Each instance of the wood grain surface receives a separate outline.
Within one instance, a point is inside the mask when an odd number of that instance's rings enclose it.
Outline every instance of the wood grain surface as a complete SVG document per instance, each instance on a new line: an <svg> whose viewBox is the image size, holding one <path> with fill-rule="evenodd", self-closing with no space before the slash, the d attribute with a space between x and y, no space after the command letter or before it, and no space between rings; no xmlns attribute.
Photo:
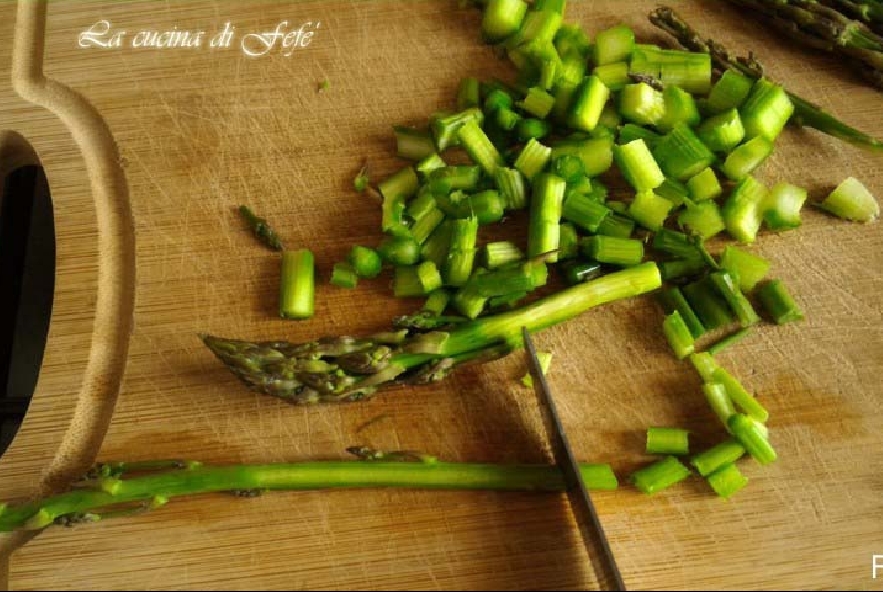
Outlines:
<svg viewBox="0 0 883 592"><path fill-rule="evenodd" d="M308 340L318 336L369 333L416 304L392 299L387 274L350 292L328 286L329 269L355 244L377 244L380 215L378 205L352 191L352 179L366 157L378 177L398 168L390 125L417 122L450 105L462 75L511 77L508 67L479 42L480 14L445 1L185 2L105 2L51 2L46 10L0 4L0 125L3 166L26 153L25 139L45 166L55 204L58 262L53 321L38 390L23 429L0 462L0 499L12 501L56 490L94 460L184 458L216 463L269 462L343 457L350 444L420 450L451 461L536 462L549 459L533 394L516 380L526 371L520 355L464 371L442 385L390 391L367 403L302 409L248 391L200 345L200 331L248 339ZM806 315L806 322L780 327L765 325L719 357L769 408L771 437L781 459L771 466L743 465L751 484L731 502L720 501L698 477L651 497L627 487L593 496L629 589L883 589L871 576L871 555L883 553L883 326L883 226L848 224L807 208L800 231L762 236L754 248L788 284ZM269 494L252 500L212 494L176 501L153 513L72 529L50 528L10 555L7 586L14 589L584 589L597 586L563 494L370 490ZM651 459L643 454L643 431L652 424L689 427L698 448L721 438L692 369L672 357L660 329L662 311L647 297L607 306L537 335L537 345L556 354L549 377L575 452L584 461L610 462L621 478ZM794 47L720 1L673 3L688 20L740 53L755 50L771 77L865 131L883 137L883 95L870 90L833 59ZM220 30L230 21L238 35L311 21L322 23L308 47L249 58L233 43L230 49L79 48L77 35L103 18L120 30ZM883 159L811 131L787 130L759 177L803 184L815 199L852 174L883 198ZM288 323L277 318L279 257L254 242L234 211L243 202L270 218L288 244L314 249L319 272L315 318ZM570 1L566 18L593 32L624 21L646 40L657 35L645 16L657 3L637 0ZM5 537L3 549L24 542Z"/></svg>

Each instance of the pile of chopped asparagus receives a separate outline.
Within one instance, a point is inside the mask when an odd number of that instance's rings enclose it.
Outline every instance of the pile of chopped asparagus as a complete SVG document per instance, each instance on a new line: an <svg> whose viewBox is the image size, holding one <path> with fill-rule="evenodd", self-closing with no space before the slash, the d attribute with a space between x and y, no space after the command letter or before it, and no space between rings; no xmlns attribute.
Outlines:
<svg viewBox="0 0 883 592"><path fill-rule="evenodd" d="M729 498L748 484L736 463L749 457L763 466L777 459L768 428L769 412L714 356L764 323L784 324L804 319L799 304L782 280L769 276L773 265L749 249L762 233L799 229L808 191L785 178L768 186L758 176L786 125L798 123L874 151L883 144L838 120L764 76L756 59L731 58L725 48L700 36L669 8L659 7L649 18L686 49L674 50L639 42L631 28L621 25L589 35L579 26L564 22L565 0L488 0L482 3L482 38L510 59L518 74L513 81L462 79L451 111L434 114L422 129L396 126L397 152L408 164L373 186L366 165L353 182L358 193L375 193L382 199L382 238L373 246L358 245L330 271L330 282L348 290L391 271L393 296L423 299L412 315L395 319L389 332L359 338L335 337L304 343L246 341L204 334L203 343L248 387L301 405L361 401L390 386L440 381L461 365L496 359L522 346L521 330L539 331L613 301L654 293L666 313L661 329L677 359L688 360L703 379L702 394L721 424L721 442L709 449L691 453L689 430L657 425L647 431L646 452L660 457L628 477L637 490L651 495L698 473L721 498ZM364 460L214 468L180 461L103 464L71 492L9 508L0 505L0 531L86 522L164 505L173 496L225 491L247 496L264 490L369 487L561 490L562 478L556 467L439 462L427 456L353 449ZM258 239L281 254L280 316L297 321L313 317L317 273L313 254L307 247L289 251L268 223L243 205L241 214ZM867 224L879 216L879 204L857 178L847 177L815 207L837 217ZM520 210L529 219L521 241L479 241L479 228L508 224ZM618 481L609 465L584 465L582 475L591 489L617 489ZM878 19L870 2L865 18ZM553 356L543 354L544 372Z"/></svg>
<svg viewBox="0 0 883 592"><path fill-rule="evenodd" d="M745 387L715 361L714 356L765 322L779 324L803 320L803 312L783 281L770 276L771 264L749 249L762 233L799 229L809 192L786 178L767 186L758 175L787 125L798 122L871 150L881 147L878 141L846 125L766 77L757 59L732 59L725 48L701 37L668 7L659 7L650 16L651 22L673 35L683 51L639 42L631 28L621 25L597 32L593 40L580 26L564 23L565 0L489 0L482 4L482 38L511 60L518 73L514 81L462 79L451 111L434 114L423 128L394 126L398 156L409 163L376 185L382 201L382 239L377 246L355 246L347 260L334 265L331 283L349 289L389 268L395 297L426 299L414 315L395 320L397 332L365 339L309 344L258 344L209 336L204 341L225 364L253 388L297 402L360 400L391 384L441 379L459 363L500 356L520 345L514 331L521 323L532 329L557 323L597 304L595 295L583 302L582 290L611 294L605 283L615 282L616 299L654 290L665 312L662 330L678 360L690 360L704 380L703 394L721 422L725 457L714 448L694 456L691 463L718 493L727 498L747 483L733 463L745 453L763 465L777 458L765 426L769 413ZM631 476L641 491L655 492L692 474L676 456L689 454L688 433L678 428L650 428L647 452L665 455L663 459ZM849 176L816 207L842 218L869 223L879 215L879 205L858 179ZM282 314L290 318L309 318L315 270L310 261L283 269ZM521 209L529 220L522 241L479 241L479 228L506 224ZM354 181L358 192L371 188L366 168ZM538 290L563 283L569 287L537 300Z"/></svg>

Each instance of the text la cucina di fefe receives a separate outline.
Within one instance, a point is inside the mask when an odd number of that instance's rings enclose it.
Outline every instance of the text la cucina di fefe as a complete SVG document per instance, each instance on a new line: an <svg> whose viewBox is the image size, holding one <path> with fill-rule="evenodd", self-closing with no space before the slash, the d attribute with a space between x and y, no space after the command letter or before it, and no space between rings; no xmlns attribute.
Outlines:
<svg viewBox="0 0 883 592"><path fill-rule="evenodd" d="M81 48L100 48L109 49L126 47L137 48L208 48L213 49L230 48L236 35L236 29L230 22L226 23L223 29L211 34L202 30L180 30L176 27L164 31L144 29L133 32L114 29L108 20L100 20L79 35L78 44ZM251 57L261 57L275 50L280 51L282 55L289 56L297 49L308 47L321 26L320 22L305 21L296 27L283 20L273 30L261 32L251 32L240 35L239 46L244 54Z"/></svg>

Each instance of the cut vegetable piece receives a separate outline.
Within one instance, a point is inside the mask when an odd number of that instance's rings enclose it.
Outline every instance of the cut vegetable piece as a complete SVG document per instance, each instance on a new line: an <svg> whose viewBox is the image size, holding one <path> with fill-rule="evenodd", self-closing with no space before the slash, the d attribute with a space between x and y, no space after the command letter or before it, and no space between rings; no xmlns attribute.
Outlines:
<svg viewBox="0 0 883 592"><path fill-rule="evenodd" d="M714 378L714 371L719 367L712 355L704 352L702 353L695 353L689 356L689 358L694 367L705 382L713 382Z"/></svg>
<svg viewBox="0 0 883 592"><path fill-rule="evenodd" d="M728 426L728 421L731 416L737 412L727 392L726 386L722 383L718 382L706 382L703 386L703 391L706 399L709 405L724 427ZM711 370L712 379L715 371Z"/></svg>
<svg viewBox="0 0 883 592"><path fill-rule="evenodd" d="M668 314L678 313L682 321L687 327L693 338L697 339L703 335L706 331L701 322L678 287L673 287L662 291L659 297L663 307L664 311Z"/></svg>
<svg viewBox="0 0 883 592"><path fill-rule="evenodd" d="M595 37L594 44L594 63L599 66L627 60L630 56L635 45L635 35L632 29L624 25L620 25L599 32Z"/></svg>
<svg viewBox="0 0 883 592"><path fill-rule="evenodd" d="M561 223L559 231L559 243L557 260L561 261L577 257L579 252L579 238L575 227L569 223Z"/></svg>
<svg viewBox="0 0 883 592"><path fill-rule="evenodd" d="M503 167L499 167L494 176L495 183L505 203L507 209L517 210L522 209L526 206L526 192L524 178L521 172L516 169Z"/></svg>
<svg viewBox="0 0 883 592"><path fill-rule="evenodd" d="M688 204L685 210L681 212L678 218L678 223L681 228L689 230L689 232L697 235L703 239L708 239L716 235L726 229L725 221L716 203L712 201L706 201L696 204Z"/></svg>
<svg viewBox="0 0 883 592"><path fill-rule="evenodd" d="M714 381L723 384L726 389L728 395L734 406L753 419L762 423L767 421L769 417L769 413L752 394L748 392L738 380L723 368L718 367L713 374Z"/></svg>
<svg viewBox="0 0 883 592"><path fill-rule="evenodd" d="M724 499L728 499L743 488L748 484L748 478L744 476L734 464L729 464L719 469L707 477L708 483L717 494Z"/></svg>
<svg viewBox="0 0 883 592"><path fill-rule="evenodd" d="M561 13L556 10L546 10L534 8L528 11L518 31L506 40L505 45L510 48L522 47L526 49L528 53L536 49L551 45L562 23L563 17Z"/></svg>
<svg viewBox="0 0 883 592"><path fill-rule="evenodd" d="M425 260L433 261L437 267L441 268L447 259L452 236L453 222L449 220L445 220L436 228L424 244L420 250L420 257Z"/></svg>
<svg viewBox="0 0 883 592"><path fill-rule="evenodd" d="M680 181L684 181L697 174L710 165L714 160L714 155L701 141L691 129L686 124L678 124L654 146L653 155L665 175Z"/></svg>
<svg viewBox="0 0 883 592"><path fill-rule="evenodd" d="M601 114L610 94L609 90L600 79L595 76L587 76L576 89L571 101L568 119L568 124L573 128L578 130L591 131L597 126Z"/></svg>
<svg viewBox="0 0 883 592"><path fill-rule="evenodd" d="M382 267L382 261L380 256L376 250L362 246L354 246L349 253L348 260L358 277L371 279L377 277L381 271Z"/></svg>
<svg viewBox="0 0 883 592"><path fill-rule="evenodd" d="M433 137L428 131L423 131L401 126L393 126L394 133L396 137L397 145L397 156L407 160L419 161L436 153L436 149Z"/></svg>
<svg viewBox="0 0 883 592"><path fill-rule="evenodd" d="M433 153L416 164L415 168L419 177L424 181L428 178L432 171L445 167L446 165L445 161L438 154Z"/></svg>
<svg viewBox="0 0 883 592"><path fill-rule="evenodd" d="M462 77L457 93L456 102L457 109L462 111L468 108L480 107L481 105L479 82L476 78L472 77Z"/></svg>
<svg viewBox="0 0 883 592"><path fill-rule="evenodd" d="M524 141L528 141L531 139L540 139L549 134L551 127L547 121L533 118L523 118L518 123L516 127L516 134L519 140Z"/></svg>
<svg viewBox="0 0 883 592"><path fill-rule="evenodd" d="M315 261L313 253L307 249L299 249L295 251L283 251L282 256L282 263L280 293L280 316L285 319L296 320L310 319L314 314L315 286Z"/></svg>
<svg viewBox="0 0 883 592"><path fill-rule="evenodd" d="M578 194L569 196L567 200L563 203L562 214L563 218L590 232L597 232L601 223L612 212L609 208L595 200L591 195Z"/></svg>
<svg viewBox="0 0 883 592"><path fill-rule="evenodd" d="M502 108L512 108L514 105L514 100L509 92L501 88L492 88L486 93L483 104L483 109L485 113L489 115Z"/></svg>
<svg viewBox="0 0 883 592"><path fill-rule="evenodd" d="M663 116L659 119L657 126L662 132L670 132L677 124L685 124L688 126L694 126L700 122L700 115L693 96L679 87L675 86L666 86L663 90L664 112Z"/></svg>
<svg viewBox="0 0 883 592"><path fill-rule="evenodd" d="M553 144L551 156L553 159L565 154L575 155L582 160L585 172L588 177L594 177L609 170L613 162L613 140L609 138L593 139L578 141L567 141Z"/></svg>
<svg viewBox="0 0 883 592"><path fill-rule="evenodd" d="M745 131L738 113L737 109L731 109L707 119L700 124L696 130L697 135L704 144L712 151L726 153L736 148L745 139Z"/></svg>
<svg viewBox="0 0 883 592"><path fill-rule="evenodd" d="M593 261L573 261L564 266L564 276L569 285L574 285L599 278L602 274L602 268L600 263Z"/></svg>
<svg viewBox="0 0 883 592"><path fill-rule="evenodd" d="M670 281L697 275L705 271L707 267L707 263L702 258L694 258L692 259L681 259L668 261L664 261L659 264L660 273L665 281Z"/></svg>
<svg viewBox="0 0 883 592"><path fill-rule="evenodd" d="M459 219L471 217L477 218L479 225L485 225L501 220L504 214L505 206L503 197L495 190L487 190L469 195L458 191L444 198L437 198L440 208L451 217Z"/></svg>
<svg viewBox="0 0 883 592"><path fill-rule="evenodd" d="M728 272L723 271L713 273L709 276L712 280L718 291L725 299L742 327L748 327L760 322L760 318L755 311L752 305L741 291L738 284Z"/></svg>
<svg viewBox="0 0 883 592"><path fill-rule="evenodd" d="M751 456L762 465L766 465L774 462L777 458L777 454L769 442L761 426L746 415L737 413L730 418L728 423L729 429L733 435L742 445Z"/></svg>
<svg viewBox="0 0 883 592"><path fill-rule="evenodd" d="M801 226L801 210L807 198L807 190L785 182L779 182L770 189L762 206L764 221L770 230L781 231L795 229Z"/></svg>
<svg viewBox="0 0 883 592"><path fill-rule="evenodd" d="M757 289L757 296L762 306L772 321L779 325L791 322L798 322L804 320L803 312L780 279L775 279L764 283Z"/></svg>
<svg viewBox="0 0 883 592"><path fill-rule="evenodd" d="M479 223L476 217L453 221L451 234L450 251L444 270L444 280L446 285L455 286L462 286L468 281L472 273L473 265L476 252L476 247Z"/></svg>
<svg viewBox="0 0 883 592"><path fill-rule="evenodd" d="M682 287L682 292L706 329L712 331L730 323L732 319L727 303L717 291L711 280L706 277Z"/></svg>
<svg viewBox="0 0 883 592"><path fill-rule="evenodd" d="M487 299L487 306L491 308L512 308L521 300L527 296L527 292L519 292L491 298Z"/></svg>
<svg viewBox="0 0 883 592"><path fill-rule="evenodd" d="M661 229L674 205L671 202L657 195L651 190L645 191L638 191L635 198L630 205L629 210L629 215L637 222L645 228L655 231Z"/></svg>
<svg viewBox="0 0 883 592"><path fill-rule="evenodd" d="M488 298L480 296L471 292L467 288L462 288L452 297L452 303L455 309L464 316L471 319L476 319L484 310L488 302Z"/></svg>
<svg viewBox="0 0 883 592"><path fill-rule="evenodd" d="M544 377L548 373L553 356L552 352L544 352L540 351L536 353L537 360L539 363L541 371ZM530 371L522 377L522 384L528 388L533 388L534 384Z"/></svg>
<svg viewBox="0 0 883 592"><path fill-rule="evenodd" d="M466 285L464 289L473 294L485 297L493 297L522 292L529 292L544 285L549 277L545 262L528 261L517 265L512 265L484 273L474 275Z"/></svg>
<svg viewBox="0 0 883 592"><path fill-rule="evenodd" d="M712 355L716 355L722 351L746 337L751 331L749 328L743 328L721 339L707 348L706 351Z"/></svg>
<svg viewBox="0 0 883 592"><path fill-rule="evenodd" d="M583 179L589 180L584 175L584 167L581 159L573 155L561 155L553 160L551 166L551 172L563 179L569 184L574 183ZM589 190L591 190L590 180L589 182Z"/></svg>
<svg viewBox="0 0 883 592"><path fill-rule="evenodd" d="M516 33L520 28L527 12L528 4L522 0L488 0L484 10L482 22L482 33L487 42L498 42Z"/></svg>
<svg viewBox="0 0 883 592"><path fill-rule="evenodd" d="M411 236L390 236L383 239L377 249L377 251L383 260L393 265L400 266L407 266L415 264L419 261L420 255L420 246Z"/></svg>
<svg viewBox="0 0 883 592"><path fill-rule="evenodd" d="M468 190L475 189L478 185L481 175L481 170L480 166L462 165L455 166L446 166L435 170L430 173L430 184L436 188L442 193L446 193L453 189L464 189Z"/></svg>
<svg viewBox="0 0 883 592"><path fill-rule="evenodd" d="M712 66L710 53L704 52L692 52L677 50L667 50L644 44L640 44L635 46L631 56L630 65L630 73L650 76L659 81L666 86L677 86L694 95L703 95L709 92L711 85Z"/></svg>
<svg viewBox="0 0 883 592"><path fill-rule="evenodd" d="M707 105L710 112L716 114L741 107L750 93L754 84L752 79L735 70L728 69L723 72L721 77L713 86L708 97Z"/></svg>
<svg viewBox="0 0 883 592"><path fill-rule="evenodd" d="M592 50L591 41L587 35L579 25L569 24L562 24L554 38L554 45L562 60L570 60L585 63L587 57Z"/></svg>
<svg viewBox="0 0 883 592"><path fill-rule="evenodd" d="M694 352L694 339L689 329L678 311L676 310L664 318L663 325L663 332L675 355L679 359L683 359Z"/></svg>
<svg viewBox="0 0 883 592"><path fill-rule="evenodd" d="M727 231L738 241L749 244L754 242L762 222L762 216L761 207L766 197L767 188L753 177L749 175L739 182L725 202L721 212Z"/></svg>
<svg viewBox="0 0 883 592"><path fill-rule="evenodd" d="M680 428L652 427L647 429L646 440L646 452L649 454L658 454L685 455L689 453L689 430Z"/></svg>
<svg viewBox="0 0 883 592"><path fill-rule="evenodd" d="M467 121L475 121L480 127L483 123L484 116L481 109L477 108L470 108L459 113L453 114L443 113L435 115L431 120L430 127L435 141L437 152L441 153L450 147L459 145L458 131Z"/></svg>
<svg viewBox="0 0 883 592"><path fill-rule="evenodd" d="M639 139L644 141L651 149L662 136L651 130L636 124L626 123L619 128L618 144L626 144Z"/></svg>
<svg viewBox="0 0 883 592"><path fill-rule="evenodd" d="M575 89L583 79L586 73L586 64L584 60L580 58L561 54L561 60L560 65L557 70L555 80L553 86L553 93L557 104L557 95L564 88Z"/></svg>
<svg viewBox="0 0 883 592"><path fill-rule="evenodd" d="M710 166L688 180L687 184L691 198L694 202L698 202L715 199L722 194L722 188L712 168Z"/></svg>
<svg viewBox="0 0 883 592"><path fill-rule="evenodd" d="M690 462L696 469L699 474L704 477L713 473L723 467L734 463L747 453L743 445L734 440L727 440L693 456Z"/></svg>
<svg viewBox="0 0 883 592"><path fill-rule="evenodd" d="M864 223L873 222L880 214L880 208L876 199L860 181L854 177L849 177L839 184L820 205L821 208L843 219Z"/></svg>
<svg viewBox="0 0 883 592"><path fill-rule="evenodd" d="M353 184L354 188L357 192L361 193L368 189L370 183L369 174L368 176L367 164L361 168L359 172L354 179Z"/></svg>
<svg viewBox="0 0 883 592"><path fill-rule="evenodd" d="M382 231L391 233L397 227L403 226L403 217L406 201L418 191L419 181L415 169L409 166L402 169L379 183L378 188L383 199L382 214Z"/></svg>
<svg viewBox="0 0 883 592"><path fill-rule="evenodd" d="M637 489L646 494L654 494L683 480L690 476L690 470L674 456L669 456L632 473L630 479Z"/></svg>
<svg viewBox="0 0 883 592"><path fill-rule="evenodd" d="M592 73L595 76L612 92L616 92L621 90L632 81L629 75L629 66L627 62L623 61L595 67Z"/></svg>
<svg viewBox="0 0 883 592"><path fill-rule="evenodd" d="M605 263L626 266L638 265L643 259L644 251L642 242L634 239L624 239L606 236L594 236L581 240L581 250L583 254L601 263Z"/></svg>
<svg viewBox="0 0 883 592"><path fill-rule="evenodd" d="M701 256L694 239L681 232L665 228L663 228L655 233L651 245L653 249L665 253L681 258L695 258Z"/></svg>
<svg viewBox="0 0 883 592"><path fill-rule="evenodd" d="M426 294L422 287L416 266L397 266L394 271L393 288L394 296L398 298L406 298L422 296Z"/></svg>
<svg viewBox="0 0 883 592"><path fill-rule="evenodd" d="M794 112L794 106L786 91L780 86L763 77L755 82L750 94L740 109L740 114L745 130L747 138L764 137L771 142L776 139Z"/></svg>
<svg viewBox="0 0 883 592"><path fill-rule="evenodd" d="M759 167L773 152L773 144L763 136L758 136L737 147L729 154L721 167L722 172L729 178L735 181L743 180Z"/></svg>
<svg viewBox="0 0 883 592"><path fill-rule="evenodd" d="M689 191L686 185L680 182L670 178L666 178L660 186L653 190L656 194L670 201L675 207L679 207L690 201Z"/></svg>
<svg viewBox="0 0 883 592"><path fill-rule="evenodd" d="M644 82L626 84L620 93L619 106L622 117L633 122L644 125L657 125L665 114L665 103L662 92L656 90Z"/></svg>
<svg viewBox="0 0 883 592"><path fill-rule="evenodd" d="M513 242L507 241L493 242L487 243L484 248L484 257L486 265L490 270L512 263L520 261L524 258L524 254Z"/></svg>
<svg viewBox="0 0 883 592"><path fill-rule="evenodd" d="M741 290L745 293L751 292L760 280L764 279L770 268L770 263L763 258L733 246L727 246L724 250L721 257L721 266L737 279Z"/></svg>
<svg viewBox="0 0 883 592"><path fill-rule="evenodd" d="M541 88L533 87L528 90L524 99L516 104L522 110L541 119L545 118L551 111L556 98Z"/></svg>
<svg viewBox="0 0 883 592"><path fill-rule="evenodd" d="M653 155L644 140L638 139L627 144L614 146L613 151L615 161L626 179L637 191L651 190L661 185L665 177Z"/></svg>
<svg viewBox="0 0 883 592"><path fill-rule="evenodd" d="M462 125L458 131L458 135L461 144L474 162L481 166L484 171L489 175L493 175L498 167L504 164L502 158L496 148L475 120L470 120Z"/></svg>
<svg viewBox="0 0 883 592"><path fill-rule="evenodd" d="M429 295L421 310L432 314L439 317L445 310L450 302L451 297L450 293L443 289L438 289L429 294Z"/></svg>
<svg viewBox="0 0 883 592"><path fill-rule="evenodd" d="M544 169L553 153L553 150L532 138L525 146L515 162L514 167L519 171L529 180L531 180Z"/></svg>
<svg viewBox="0 0 883 592"><path fill-rule="evenodd" d="M527 254L530 259L546 253L557 251L560 240L560 221L562 214L563 197L566 186L566 182L559 177L549 174L538 175L533 184ZM549 260L553 262L558 258L552 254Z"/></svg>
<svg viewBox="0 0 883 592"><path fill-rule="evenodd" d="M602 221L597 230L597 234L607 236L623 238L630 238L634 232L635 226L635 221L630 218L618 213L610 212Z"/></svg>
<svg viewBox="0 0 883 592"><path fill-rule="evenodd" d="M416 271L423 293L428 294L442 287L442 279L439 270L433 262L429 261L425 261L416 266Z"/></svg>
<svg viewBox="0 0 883 592"><path fill-rule="evenodd" d="M411 236L419 246L425 243L434 230L444 221L445 215L440 209L434 207L417 219L411 228ZM502 205L500 205L499 216L497 220L502 217Z"/></svg>

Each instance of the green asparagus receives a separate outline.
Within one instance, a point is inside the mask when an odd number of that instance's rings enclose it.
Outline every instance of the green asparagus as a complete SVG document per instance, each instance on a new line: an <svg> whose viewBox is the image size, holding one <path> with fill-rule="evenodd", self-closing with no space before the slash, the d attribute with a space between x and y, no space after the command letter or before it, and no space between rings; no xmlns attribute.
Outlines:
<svg viewBox="0 0 883 592"><path fill-rule="evenodd" d="M519 335L522 327L537 331L568 320L592 308L617 300L633 297L656 290L661 286L661 276L656 263L647 262L562 290L519 309L449 326L442 321L429 332L421 332L411 318L399 318L394 322L399 332L363 338L339 337L298 344L279 341L257 343L208 335L201 336L204 343L227 368L248 386L262 393L283 398L297 404L348 402L369 398L381 389L396 384L424 384L444 379L457 365L473 360L498 358L521 346Z"/></svg>
<svg viewBox="0 0 883 592"><path fill-rule="evenodd" d="M715 69L719 74L729 69L737 71L755 80L763 77L763 68L751 53L748 58L740 57L731 57L726 47L713 40L704 38L669 7L663 6L653 11L649 16L650 21L656 26L670 35L683 47L688 50L709 52ZM883 141L872 137L846 124L805 99L789 92L789 97L794 105L795 110L790 123L813 128L819 131L860 147L877 151L883 150Z"/></svg>
<svg viewBox="0 0 883 592"><path fill-rule="evenodd" d="M488 464L438 461L424 455L387 454L385 458L418 457L417 461L369 460L312 461L257 465L208 466L194 461L152 461L148 463L108 463L99 465L70 491L9 507L0 513L0 532L19 530L39 530L54 525L71 526L162 507L173 498L225 491L239 497L253 497L265 491L298 491L337 488L420 488L424 489L564 491L564 479L559 469L553 465L527 464ZM580 472L587 488L598 490L613 490L619 485L609 465L581 463ZM351 451L363 458L378 458L377 454L365 455L355 446Z"/></svg>

